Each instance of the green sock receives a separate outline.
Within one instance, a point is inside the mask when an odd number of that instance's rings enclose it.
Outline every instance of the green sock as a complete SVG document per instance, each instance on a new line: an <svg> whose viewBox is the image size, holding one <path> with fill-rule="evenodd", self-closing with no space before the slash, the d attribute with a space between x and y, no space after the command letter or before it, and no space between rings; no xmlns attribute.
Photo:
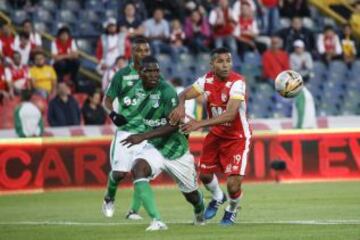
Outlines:
<svg viewBox="0 0 360 240"><path fill-rule="evenodd" d="M154 194L147 179L141 180L140 178L140 182L138 179L138 181L134 183L134 190L138 195L140 198L143 205L149 216L153 219L161 220L160 219L160 215L158 211L155 203L155 199Z"/></svg>
<svg viewBox="0 0 360 240"><path fill-rule="evenodd" d="M138 191L133 191L132 200L131 206L131 210L136 213L138 213L141 206L141 199L138 193Z"/></svg>
<svg viewBox="0 0 360 240"><path fill-rule="evenodd" d="M199 201L196 205L192 206L194 207L194 213L196 214L202 212L205 208L203 196L202 192L198 190L197 193L198 191L199 197Z"/></svg>
<svg viewBox="0 0 360 240"><path fill-rule="evenodd" d="M114 200L116 193L118 185L118 181L117 183L112 177L112 172L110 172L108 178L107 186L107 190L106 193L105 198L112 200Z"/></svg>

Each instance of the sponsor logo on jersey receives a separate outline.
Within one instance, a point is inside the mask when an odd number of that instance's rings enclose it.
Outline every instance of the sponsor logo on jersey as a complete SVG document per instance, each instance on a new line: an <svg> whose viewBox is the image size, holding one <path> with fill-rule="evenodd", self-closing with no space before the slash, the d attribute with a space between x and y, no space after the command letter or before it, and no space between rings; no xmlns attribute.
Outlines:
<svg viewBox="0 0 360 240"><path fill-rule="evenodd" d="M224 173L230 173L232 168L232 164L228 164L225 169Z"/></svg>
<svg viewBox="0 0 360 240"><path fill-rule="evenodd" d="M151 94L149 97L151 101L152 99L153 104L153 108L158 108L160 104L160 95L159 93L157 94Z"/></svg>
<svg viewBox="0 0 360 240"><path fill-rule="evenodd" d="M143 119L144 124L151 127L157 127L162 126L167 124L167 122L166 118L162 118L160 119Z"/></svg>
<svg viewBox="0 0 360 240"><path fill-rule="evenodd" d="M123 77L123 80L127 81L131 80L135 80L139 79L139 75L127 75Z"/></svg>

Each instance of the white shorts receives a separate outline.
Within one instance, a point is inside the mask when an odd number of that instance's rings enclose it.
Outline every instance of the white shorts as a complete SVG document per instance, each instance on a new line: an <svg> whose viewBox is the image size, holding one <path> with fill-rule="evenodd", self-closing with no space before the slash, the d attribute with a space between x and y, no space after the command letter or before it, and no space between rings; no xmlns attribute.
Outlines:
<svg viewBox="0 0 360 240"><path fill-rule="evenodd" d="M141 151L136 155L136 159L143 159L147 161L151 168L152 172L152 179L155 179L163 170L167 173L175 180L178 185L181 192L187 193L192 192L198 189L197 180L197 172L196 174L194 159L190 152L186 152L183 156L177 159L173 160L166 159L154 146L149 143L146 143Z"/></svg>
<svg viewBox="0 0 360 240"><path fill-rule="evenodd" d="M127 146L123 146L120 142L124 139L133 134L133 133L122 131L116 131L115 135L112 141L110 151L110 163L112 171L129 172L130 172L135 160L135 155L143 148L146 143L146 140L141 143L133 146L129 148Z"/></svg>

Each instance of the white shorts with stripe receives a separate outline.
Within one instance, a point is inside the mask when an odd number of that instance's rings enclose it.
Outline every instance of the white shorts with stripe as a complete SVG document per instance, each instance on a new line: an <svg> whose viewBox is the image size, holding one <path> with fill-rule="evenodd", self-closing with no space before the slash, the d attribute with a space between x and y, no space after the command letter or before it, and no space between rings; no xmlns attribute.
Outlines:
<svg viewBox="0 0 360 240"><path fill-rule="evenodd" d="M112 171L129 172L130 172L133 166L135 158L135 156L138 152L142 150L142 149L146 143L146 140L141 143L133 146L129 148L127 146L123 146L120 142L126 138L135 133L132 133L124 131L116 131L113 139L111 144L110 153L110 163Z"/></svg>
<svg viewBox="0 0 360 240"><path fill-rule="evenodd" d="M174 179L178 186L181 192L188 193L194 191L198 189L197 180L197 174L195 168L194 158L190 152L186 152L183 156L177 159L173 160L166 159L154 146L149 143L147 143L140 152L136 155L136 159L143 159L147 161L151 168L152 172L152 179L154 179L163 171L170 175Z"/></svg>

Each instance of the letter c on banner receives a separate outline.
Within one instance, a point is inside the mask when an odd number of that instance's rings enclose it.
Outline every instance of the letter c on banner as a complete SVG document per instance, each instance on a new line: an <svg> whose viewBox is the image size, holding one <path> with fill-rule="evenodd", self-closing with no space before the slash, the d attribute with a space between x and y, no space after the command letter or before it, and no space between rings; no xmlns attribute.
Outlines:
<svg viewBox="0 0 360 240"><path fill-rule="evenodd" d="M21 161L26 166L30 164L31 162L31 157L25 152L21 150L11 149L13 150L8 150L4 152L0 155L0 188L2 184L2 186L8 189L17 189L22 188L29 184L30 181L32 176L30 170L24 170L21 175L17 178L10 178L7 173L6 168L8 162L13 159L17 159Z"/></svg>

